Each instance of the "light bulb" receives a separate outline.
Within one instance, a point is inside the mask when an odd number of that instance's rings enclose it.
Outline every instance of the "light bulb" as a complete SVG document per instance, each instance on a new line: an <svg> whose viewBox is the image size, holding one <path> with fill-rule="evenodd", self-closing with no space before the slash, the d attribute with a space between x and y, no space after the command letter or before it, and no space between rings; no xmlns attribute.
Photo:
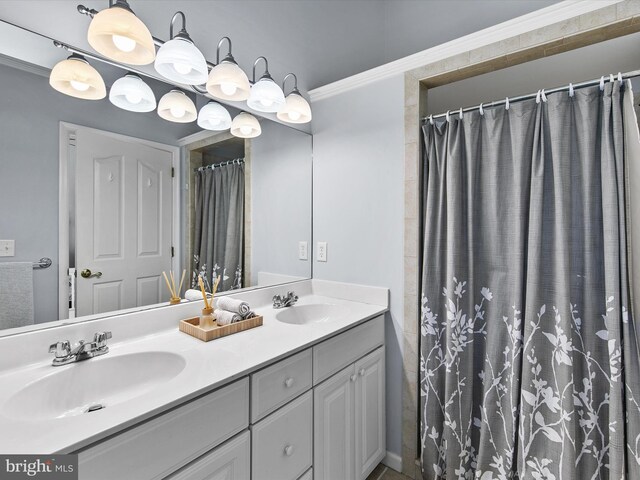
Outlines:
<svg viewBox="0 0 640 480"><path fill-rule="evenodd" d="M240 130L243 135L249 135L252 131L252 130L251 126L244 125L240 127Z"/></svg>
<svg viewBox="0 0 640 480"><path fill-rule="evenodd" d="M115 46L120 50L124 52L131 52L135 49L136 45L136 41L130 38L120 35L115 34L112 36L112 40Z"/></svg>
<svg viewBox="0 0 640 480"><path fill-rule="evenodd" d="M230 95L228 96L234 95L237 91L237 86L234 84L226 82L222 82L220 85L221 91L226 95Z"/></svg>
<svg viewBox="0 0 640 480"><path fill-rule="evenodd" d="M71 87L78 91L82 92L86 91L90 88L89 84L84 82L73 80L71 80L70 83Z"/></svg>
<svg viewBox="0 0 640 480"><path fill-rule="evenodd" d="M173 65L174 68L179 74L184 75L191 73L192 69L192 67L188 64L175 62Z"/></svg>
<svg viewBox="0 0 640 480"><path fill-rule="evenodd" d="M138 104L141 102L142 98L142 94L139 92L130 92L124 95L127 101L131 104Z"/></svg>
<svg viewBox="0 0 640 480"><path fill-rule="evenodd" d="M171 115L175 118L181 118L185 116L186 111L184 108L177 106L172 106L170 109Z"/></svg>
<svg viewBox="0 0 640 480"><path fill-rule="evenodd" d="M266 98L262 99L261 98L260 102L263 106L267 107L271 107L273 104L273 100Z"/></svg>
<svg viewBox="0 0 640 480"><path fill-rule="evenodd" d="M294 110L293 110L289 112L288 111L288 115L291 120L296 121L300 119L301 115L298 111Z"/></svg>

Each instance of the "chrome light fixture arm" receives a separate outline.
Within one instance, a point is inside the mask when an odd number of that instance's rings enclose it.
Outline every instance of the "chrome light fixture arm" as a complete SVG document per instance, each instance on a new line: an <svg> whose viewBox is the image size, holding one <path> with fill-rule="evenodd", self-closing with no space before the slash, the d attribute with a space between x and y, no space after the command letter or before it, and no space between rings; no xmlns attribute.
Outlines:
<svg viewBox="0 0 640 480"><path fill-rule="evenodd" d="M282 89L286 96L286 94L285 85L287 80L289 77L293 77L294 81L294 86L291 92L289 93L294 93L300 95L297 84L297 76L293 73L288 73L284 78L282 84Z"/></svg>
<svg viewBox="0 0 640 480"><path fill-rule="evenodd" d="M255 61L253 65L252 74L252 83L255 84L256 82L256 67L260 61L260 60L264 60L265 66L265 70L263 74L260 78L261 79L265 78L273 80L269 72L268 67L268 60L263 56L259 56Z"/></svg>

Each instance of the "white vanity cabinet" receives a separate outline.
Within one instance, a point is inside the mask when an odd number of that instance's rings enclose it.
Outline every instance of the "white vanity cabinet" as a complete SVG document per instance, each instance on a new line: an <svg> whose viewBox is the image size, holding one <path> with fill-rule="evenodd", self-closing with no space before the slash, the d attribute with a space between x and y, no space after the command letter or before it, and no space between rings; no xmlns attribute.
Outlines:
<svg viewBox="0 0 640 480"><path fill-rule="evenodd" d="M325 380L314 387L314 480L364 480L384 457L386 452L385 427L385 363L384 359L383 330L382 316L319 345L319 352L314 352L314 358L319 364L314 363L314 376ZM326 379L323 372L332 371L349 359L356 361ZM375 347L375 351L355 360L359 356ZM346 347L353 342L352 349Z"/></svg>
<svg viewBox="0 0 640 480"><path fill-rule="evenodd" d="M385 455L384 319L379 316L294 354L287 356L225 386L185 403L79 451L80 479L86 480L364 480Z"/></svg>

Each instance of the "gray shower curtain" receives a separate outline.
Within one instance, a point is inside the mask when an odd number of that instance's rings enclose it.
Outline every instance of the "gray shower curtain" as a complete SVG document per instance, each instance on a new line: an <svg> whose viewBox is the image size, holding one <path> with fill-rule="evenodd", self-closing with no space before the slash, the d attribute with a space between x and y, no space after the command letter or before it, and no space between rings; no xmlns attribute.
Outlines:
<svg viewBox="0 0 640 480"><path fill-rule="evenodd" d="M236 163L218 167L197 170L195 174L195 232L193 250L194 254L193 263L192 287L197 288L197 276L202 275L210 290L217 277L221 276L218 291L242 288L243 249L244 189L244 165Z"/></svg>
<svg viewBox="0 0 640 480"><path fill-rule="evenodd" d="M625 196L625 162L639 159L624 159L624 121L623 102L626 87L615 81L600 92L599 86L576 90L573 99L565 91L549 95L547 102L528 101L465 115L461 121L456 114L446 123L424 126L423 198L424 232L421 305L420 410L423 479L619 480L640 478L640 373L639 356L629 298Z"/></svg>

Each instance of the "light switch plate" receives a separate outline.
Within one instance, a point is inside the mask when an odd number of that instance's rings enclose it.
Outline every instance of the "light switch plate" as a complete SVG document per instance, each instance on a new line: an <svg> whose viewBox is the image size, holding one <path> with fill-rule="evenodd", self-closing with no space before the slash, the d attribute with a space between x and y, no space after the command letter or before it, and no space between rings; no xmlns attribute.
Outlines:
<svg viewBox="0 0 640 480"><path fill-rule="evenodd" d="M308 243L305 241L300 241L299 244L299 260L308 260Z"/></svg>
<svg viewBox="0 0 640 480"><path fill-rule="evenodd" d="M318 242L317 245L317 261L320 262L326 262L327 260L327 242Z"/></svg>
<svg viewBox="0 0 640 480"><path fill-rule="evenodd" d="M15 240L0 240L0 257L11 257L15 256Z"/></svg>

